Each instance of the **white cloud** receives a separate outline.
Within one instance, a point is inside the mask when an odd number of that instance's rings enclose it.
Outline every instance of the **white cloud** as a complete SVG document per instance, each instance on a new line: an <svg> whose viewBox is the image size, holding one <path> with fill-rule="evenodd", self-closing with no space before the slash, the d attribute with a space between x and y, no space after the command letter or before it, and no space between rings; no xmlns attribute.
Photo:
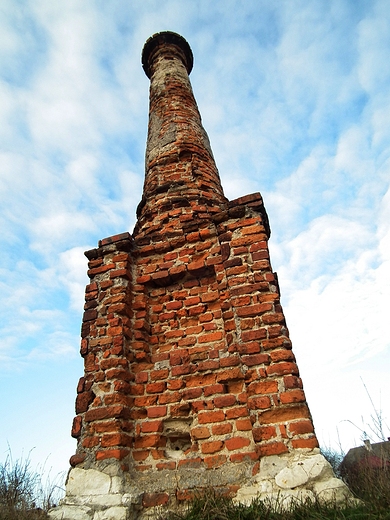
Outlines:
<svg viewBox="0 0 390 520"><path fill-rule="evenodd" d="M58 275L59 283L68 290L70 299L70 306L76 313L81 313L84 303L84 294L85 286L88 282L88 279L86 275L87 264L87 260L84 254L86 248L76 247L59 254Z"/></svg>
<svg viewBox="0 0 390 520"><path fill-rule="evenodd" d="M191 78L227 197L232 198L261 190L270 218L272 263L279 276L285 313L315 422L321 432L334 428L334 421L360 417L356 397L363 403L365 392L359 393L360 375L384 388L387 383L384 367L389 359L386 328L390 281L390 222L388 93L389 13L386 1L377 0L370 3L316 0L275 3L259 0L216 2L148 1L141 4L120 0L114 3L71 0L61 4L44 0L29 1L19 10L11 0L3 0L0 16L0 112L1 124L0 177L1 219L3 253L0 259L2 318L1 358L10 379L17 366L26 378L35 377L40 367L49 366L44 385L55 387L58 364L69 379L65 400L72 409L75 385L82 370L82 359L76 362L87 264L83 252L105 236L132 229L143 183L143 160L147 128L148 81L140 65L141 49L146 39L155 32L168 29L184 34L194 51L195 65ZM53 434L68 444L68 426ZM62 410L59 400L50 409ZM47 413L37 404L37 414Z"/></svg>

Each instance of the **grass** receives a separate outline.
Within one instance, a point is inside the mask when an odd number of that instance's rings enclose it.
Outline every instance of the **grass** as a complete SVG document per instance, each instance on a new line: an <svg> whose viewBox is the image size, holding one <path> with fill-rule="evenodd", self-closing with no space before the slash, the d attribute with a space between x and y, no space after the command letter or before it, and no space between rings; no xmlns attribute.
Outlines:
<svg viewBox="0 0 390 520"><path fill-rule="evenodd" d="M383 468L379 469L363 467L347 475L345 479L354 496L361 501L349 500L340 505L333 502L325 503L318 501L294 502L287 511L281 504L268 504L259 500L255 500L248 506L234 503L232 499L220 496L214 492L210 492L193 500L182 513L171 513L158 520L390 520L390 467L384 463ZM340 477L340 465L343 459L343 454L327 449L322 453L332 466L336 476Z"/></svg>
<svg viewBox="0 0 390 520"><path fill-rule="evenodd" d="M234 503L231 499L219 496L211 492L206 495L194 499L183 513L173 513L160 517L159 520L375 520L390 520L390 509L379 504L364 501L360 504L349 502L339 505L332 503L325 504L319 501L296 503L286 510L276 504L272 506L256 499L248 506Z"/></svg>
<svg viewBox="0 0 390 520"><path fill-rule="evenodd" d="M348 484L356 497L362 499L360 503L349 501L342 504L315 502L295 502L287 511L277 504L271 505L256 499L248 506L234 503L232 499L220 496L212 491L195 499L187 505L186 509L180 513L168 513L164 516L160 516L158 520L375 520L390 520L390 469L386 466L381 470L367 469L348 475ZM40 472L32 470L29 458L13 461L10 452L4 463L0 463L0 520L44 520L48 518L47 511L57 502L59 486L48 482L43 482ZM340 457L332 453L328 458L333 458L336 470Z"/></svg>
<svg viewBox="0 0 390 520"><path fill-rule="evenodd" d="M0 463L0 520L43 520L48 518L47 511L53 507L62 493L62 489L57 484L52 482L48 479L44 480L42 476L45 467L34 470L31 466L29 457L13 460L11 451L10 449L4 463Z"/></svg>

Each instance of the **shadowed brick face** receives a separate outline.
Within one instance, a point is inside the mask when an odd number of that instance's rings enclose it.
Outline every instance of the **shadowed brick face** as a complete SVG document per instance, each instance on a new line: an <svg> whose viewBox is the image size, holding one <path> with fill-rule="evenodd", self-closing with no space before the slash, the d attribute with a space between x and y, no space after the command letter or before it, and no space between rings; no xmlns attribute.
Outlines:
<svg viewBox="0 0 390 520"><path fill-rule="evenodd" d="M223 476L243 464L257 471L259 457L285 453L296 448L314 448L317 443L281 306L277 278L271 267L268 248L269 226L261 195L257 193L229 201L225 198L206 132L203 128L188 76L192 66L192 54L187 42L173 33L161 33L147 41L143 55L143 66L150 80L150 107L144 191L137 213L138 220L133 234L125 233L99 241L99 247L88 252L90 284L86 288L81 348L86 370L77 387L76 414L71 434L78 440L77 452L70 463L86 468L107 464L107 459L119 460L123 469L146 484L143 507L166 504L170 495L152 486L157 476L225 468ZM179 501L192 495L182 490L175 496ZM231 478L219 484L231 492Z"/></svg>

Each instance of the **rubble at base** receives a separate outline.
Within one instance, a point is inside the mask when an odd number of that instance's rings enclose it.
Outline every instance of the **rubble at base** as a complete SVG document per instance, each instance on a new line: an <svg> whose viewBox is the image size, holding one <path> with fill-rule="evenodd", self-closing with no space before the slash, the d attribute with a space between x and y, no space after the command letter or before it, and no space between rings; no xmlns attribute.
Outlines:
<svg viewBox="0 0 390 520"><path fill-rule="evenodd" d="M325 502L342 503L352 498L351 492L341 480L335 477L331 466L317 448L313 450L297 450L289 454L263 457L260 462L260 468L258 474L244 482L233 499L234 502L249 505L255 499L259 499L280 509L287 509L296 503L319 500ZM146 494L127 482L124 475L117 475L122 472L113 465L107 467L104 472L93 469L74 468L70 471L66 487L66 497L59 506L49 513L51 520L147 520L155 517L157 511L173 509L180 507L176 501L177 489L169 489L170 500L153 507L144 508ZM197 484L196 470L193 474L193 484Z"/></svg>

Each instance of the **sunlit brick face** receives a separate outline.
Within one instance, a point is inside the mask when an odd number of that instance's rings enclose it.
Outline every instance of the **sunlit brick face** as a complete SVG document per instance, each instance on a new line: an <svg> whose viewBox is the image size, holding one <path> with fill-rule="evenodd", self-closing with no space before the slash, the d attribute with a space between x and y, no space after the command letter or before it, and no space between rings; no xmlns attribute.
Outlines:
<svg viewBox="0 0 390 520"><path fill-rule="evenodd" d="M90 283L87 287L81 351L85 361L85 373L79 384L72 435L78 439L77 454L72 457L72 464L84 469L104 467L110 461L116 462L143 491L143 506L148 507L189 498L197 489L211 485L233 493L258 470L262 456L286 454L297 448L313 448L318 446L280 302L277 278L271 267L268 248L269 225L261 196L258 192L229 202L224 196L218 173L192 91L188 75L192 66L192 52L184 39L172 33L161 33L148 40L143 53L143 66L151 82L149 124L144 192L138 211L138 220L133 234L125 233L102 240L97 249L88 251Z"/></svg>

